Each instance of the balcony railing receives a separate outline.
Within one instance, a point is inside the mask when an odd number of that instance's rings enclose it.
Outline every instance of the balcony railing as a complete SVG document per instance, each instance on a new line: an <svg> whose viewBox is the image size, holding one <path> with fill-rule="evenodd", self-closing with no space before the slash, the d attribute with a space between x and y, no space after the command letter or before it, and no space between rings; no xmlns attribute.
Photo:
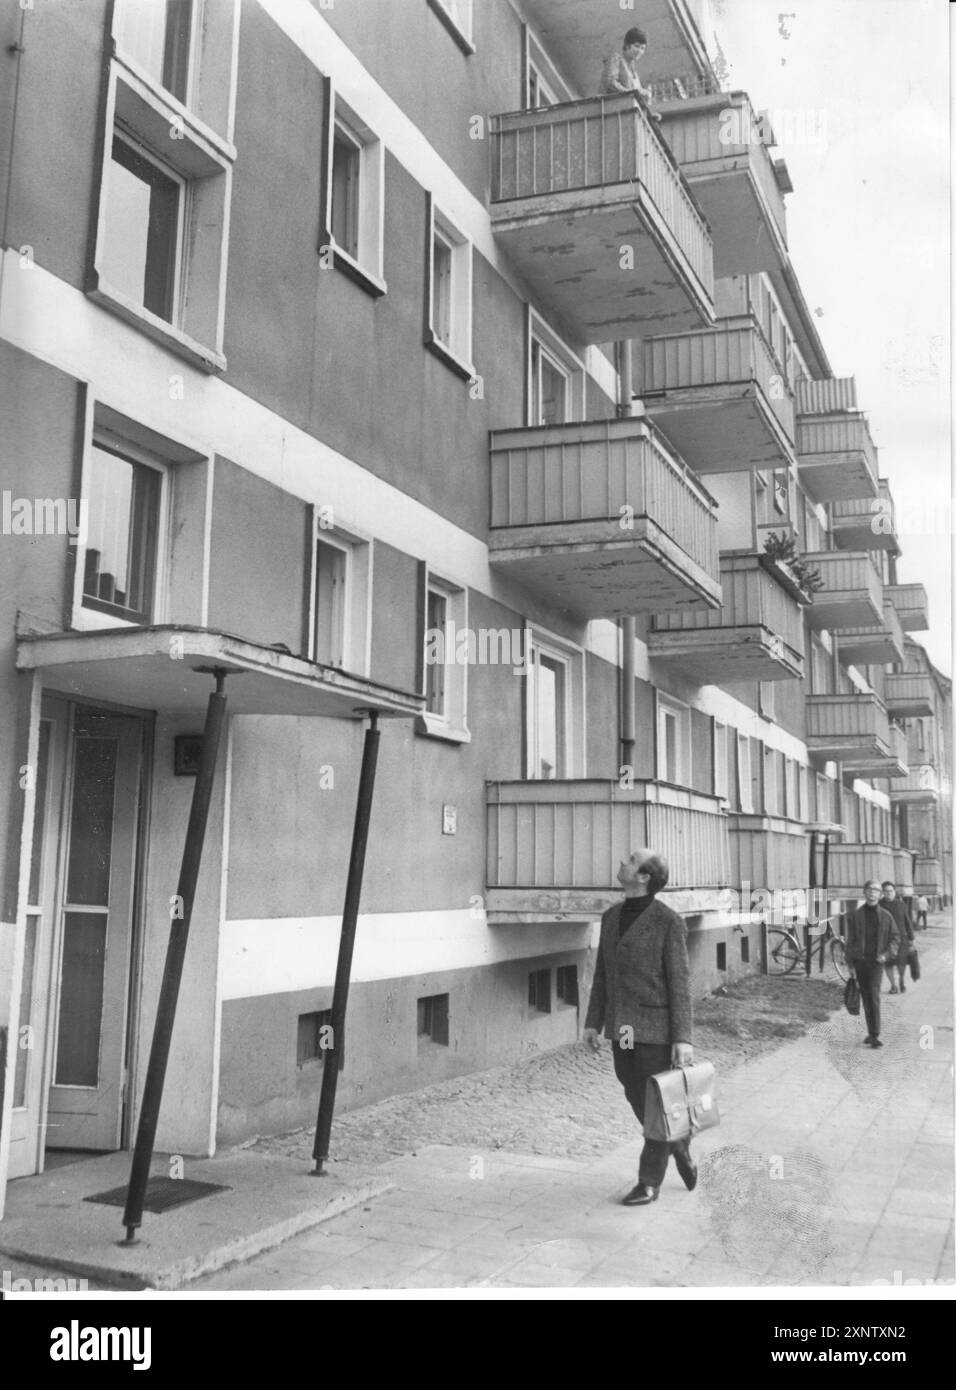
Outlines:
<svg viewBox="0 0 956 1390"><path fill-rule="evenodd" d="M855 399L855 382L851 379L816 381L804 379L797 383L797 424L796 441L801 480L817 503L878 498L878 463L866 416L839 403Z"/></svg>
<svg viewBox="0 0 956 1390"><path fill-rule="evenodd" d="M915 892L933 895L940 895L943 891L943 881L941 860L934 857L918 856L915 862L913 879Z"/></svg>
<svg viewBox="0 0 956 1390"><path fill-rule="evenodd" d="M843 760L843 771L870 777L899 779L905 777L908 771L907 737L904 730L895 724L890 724L888 730L888 751L884 754L869 752L847 756Z"/></svg>
<svg viewBox="0 0 956 1390"><path fill-rule="evenodd" d="M703 683L719 684L726 680L775 680L802 677L804 662L803 610L795 600L773 577L757 555L722 555L720 569L723 603L719 610L655 613L647 640L650 657L670 661Z"/></svg>
<svg viewBox="0 0 956 1390"><path fill-rule="evenodd" d="M642 780L627 788L612 780L488 782L487 786L487 875L489 916L492 920L592 918L620 896L616 875L620 862L637 846L650 846L664 855L670 866L667 894L675 894L675 904L701 902L731 881L727 821L718 798L660 783Z"/></svg>
<svg viewBox="0 0 956 1390"><path fill-rule="evenodd" d="M895 780L890 793L892 798L896 801L915 804L924 803L930 804L938 801L940 794L940 780L938 770L931 764L910 759L907 775Z"/></svg>
<svg viewBox="0 0 956 1390"><path fill-rule="evenodd" d="M832 502L831 513L832 533L835 544L845 549L871 551L881 549L898 554L899 546L894 504L887 479L879 479L879 497L838 501Z"/></svg>
<svg viewBox="0 0 956 1390"><path fill-rule="evenodd" d="M843 898L846 907L850 909L863 899L863 885L869 879L875 879L881 883L888 880L893 881L896 869L896 853L892 847L880 844L857 843L830 844L828 897L832 899Z"/></svg>
<svg viewBox="0 0 956 1390"><path fill-rule="evenodd" d="M884 694L888 711L894 716L903 718L928 717L934 715L933 684L929 676L918 673L904 673L902 674L888 674L885 679Z"/></svg>
<svg viewBox="0 0 956 1390"><path fill-rule="evenodd" d="M883 591L881 578L868 552L808 552L804 558L809 567L819 571L824 586L814 594L813 602L807 610L807 621L812 627L838 631L880 625L883 620Z"/></svg>
<svg viewBox="0 0 956 1390"><path fill-rule="evenodd" d="M806 700L807 746L809 752L819 758L838 761L874 756L887 759L890 755L890 732L887 712L882 700L873 693L855 692L847 694L808 695Z"/></svg>
<svg viewBox="0 0 956 1390"><path fill-rule="evenodd" d="M683 457L699 472L788 467L794 458L794 399L784 376L758 326L738 320L713 330L647 338L643 346L643 379L639 389L647 414L663 429Z"/></svg>
<svg viewBox="0 0 956 1390"><path fill-rule="evenodd" d="M491 211L493 230L532 284L585 341L604 342L636 335L639 324L654 324L675 330L713 321L713 250L710 230L668 146L641 103L629 95L590 98L543 108L497 115L491 118ZM636 259L631 277L621 270L620 244L631 244Z"/></svg>
<svg viewBox="0 0 956 1390"><path fill-rule="evenodd" d="M720 599L716 505L690 470L676 459L646 421L627 419L494 431L490 437L491 489L491 558L529 585L585 617L628 615L690 603L716 606Z"/></svg>
<svg viewBox="0 0 956 1390"><path fill-rule="evenodd" d="M773 817L732 813L729 817L731 864L735 886L750 884L751 891L807 888L809 881L809 839L802 825Z"/></svg>
<svg viewBox="0 0 956 1390"><path fill-rule="evenodd" d="M841 661L859 666L868 664L883 665L902 662L904 637L895 608L891 603L884 601L882 624L874 627L851 628L840 631L838 638L838 652Z"/></svg>
<svg viewBox="0 0 956 1390"><path fill-rule="evenodd" d="M666 101L661 104L662 130L701 204L713 231L716 274L720 276L778 270L786 255L786 220L782 190L769 148L769 131L742 91Z"/></svg>
<svg viewBox="0 0 956 1390"><path fill-rule="evenodd" d="M927 592L922 584L911 584L885 586L885 596L893 605L897 612L902 629L907 632L929 629Z"/></svg>

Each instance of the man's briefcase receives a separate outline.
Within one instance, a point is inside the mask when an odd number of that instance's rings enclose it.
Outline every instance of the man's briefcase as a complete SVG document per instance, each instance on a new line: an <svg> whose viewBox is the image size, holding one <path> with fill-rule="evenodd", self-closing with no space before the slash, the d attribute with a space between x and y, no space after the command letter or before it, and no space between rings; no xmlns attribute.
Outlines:
<svg viewBox="0 0 956 1390"><path fill-rule="evenodd" d="M652 1076L647 1081L643 1130L645 1138L671 1142L689 1137L700 1130L719 1125L719 1114L715 1096L715 1070L711 1063L700 1063L691 1066L675 1069Z"/></svg>

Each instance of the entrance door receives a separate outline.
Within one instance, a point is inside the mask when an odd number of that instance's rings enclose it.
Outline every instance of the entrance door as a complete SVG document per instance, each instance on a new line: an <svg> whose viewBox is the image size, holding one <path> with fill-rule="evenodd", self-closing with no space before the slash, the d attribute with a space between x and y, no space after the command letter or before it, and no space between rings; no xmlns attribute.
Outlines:
<svg viewBox="0 0 956 1390"><path fill-rule="evenodd" d="M110 1151L121 1146L122 1133L136 859L144 726L140 719L45 697L42 711L33 860L30 881L10 1176L41 1170L43 1147Z"/></svg>

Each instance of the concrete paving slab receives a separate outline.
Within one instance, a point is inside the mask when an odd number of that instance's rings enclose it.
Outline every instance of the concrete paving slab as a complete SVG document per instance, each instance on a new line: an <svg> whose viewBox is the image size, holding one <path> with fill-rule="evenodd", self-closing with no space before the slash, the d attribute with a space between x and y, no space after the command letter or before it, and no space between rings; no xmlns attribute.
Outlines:
<svg viewBox="0 0 956 1390"><path fill-rule="evenodd" d="M229 1188L160 1214L145 1213L136 1244L125 1244L121 1208L83 1200L128 1182L130 1154L109 1154L16 1181L9 1186L5 1216L0 1228L0 1252L10 1260L20 1259L119 1287L173 1289L239 1260L249 1259L392 1189L389 1177L349 1165L331 1165L325 1177L312 1177L301 1161L272 1157L246 1149L230 1151L215 1159L187 1159L188 1177ZM159 1155L153 1171L169 1173Z"/></svg>

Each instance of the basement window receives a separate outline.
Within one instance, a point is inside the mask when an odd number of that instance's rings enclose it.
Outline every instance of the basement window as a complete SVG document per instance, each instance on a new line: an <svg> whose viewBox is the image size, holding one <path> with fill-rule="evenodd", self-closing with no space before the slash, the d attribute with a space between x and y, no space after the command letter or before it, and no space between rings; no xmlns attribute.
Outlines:
<svg viewBox="0 0 956 1390"><path fill-rule="evenodd" d="M551 1000L551 974L550 969L531 971L528 978L528 996L529 1008L531 1012L550 1013L552 1009Z"/></svg>
<svg viewBox="0 0 956 1390"><path fill-rule="evenodd" d="M750 940L748 936L742 936L740 941L741 961L744 964L748 964L750 960Z"/></svg>
<svg viewBox="0 0 956 1390"><path fill-rule="evenodd" d="M449 1043L449 994L443 994L417 999L417 1030L419 1043L428 1042L448 1047Z"/></svg>
<svg viewBox="0 0 956 1390"><path fill-rule="evenodd" d="M727 967L726 958L726 943L717 943L716 948L716 968L720 971L726 971Z"/></svg>
<svg viewBox="0 0 956 1390"><path fill-rule="evenodd" d="M578 987L578 974L576 965L572 964L558 967L556 971L556 991L558 1001L569 1006L577 1006L579 1002Z"/></svg>
<svg viewBox="0 0 956 1390"><path fill-rule="evenodd" d="M332 1043L332 1015L330 1010L323 1010L298 1016L296 1062L299 1067L313 1061L324 1062L326 1053L330 1050Z"/></svg>

